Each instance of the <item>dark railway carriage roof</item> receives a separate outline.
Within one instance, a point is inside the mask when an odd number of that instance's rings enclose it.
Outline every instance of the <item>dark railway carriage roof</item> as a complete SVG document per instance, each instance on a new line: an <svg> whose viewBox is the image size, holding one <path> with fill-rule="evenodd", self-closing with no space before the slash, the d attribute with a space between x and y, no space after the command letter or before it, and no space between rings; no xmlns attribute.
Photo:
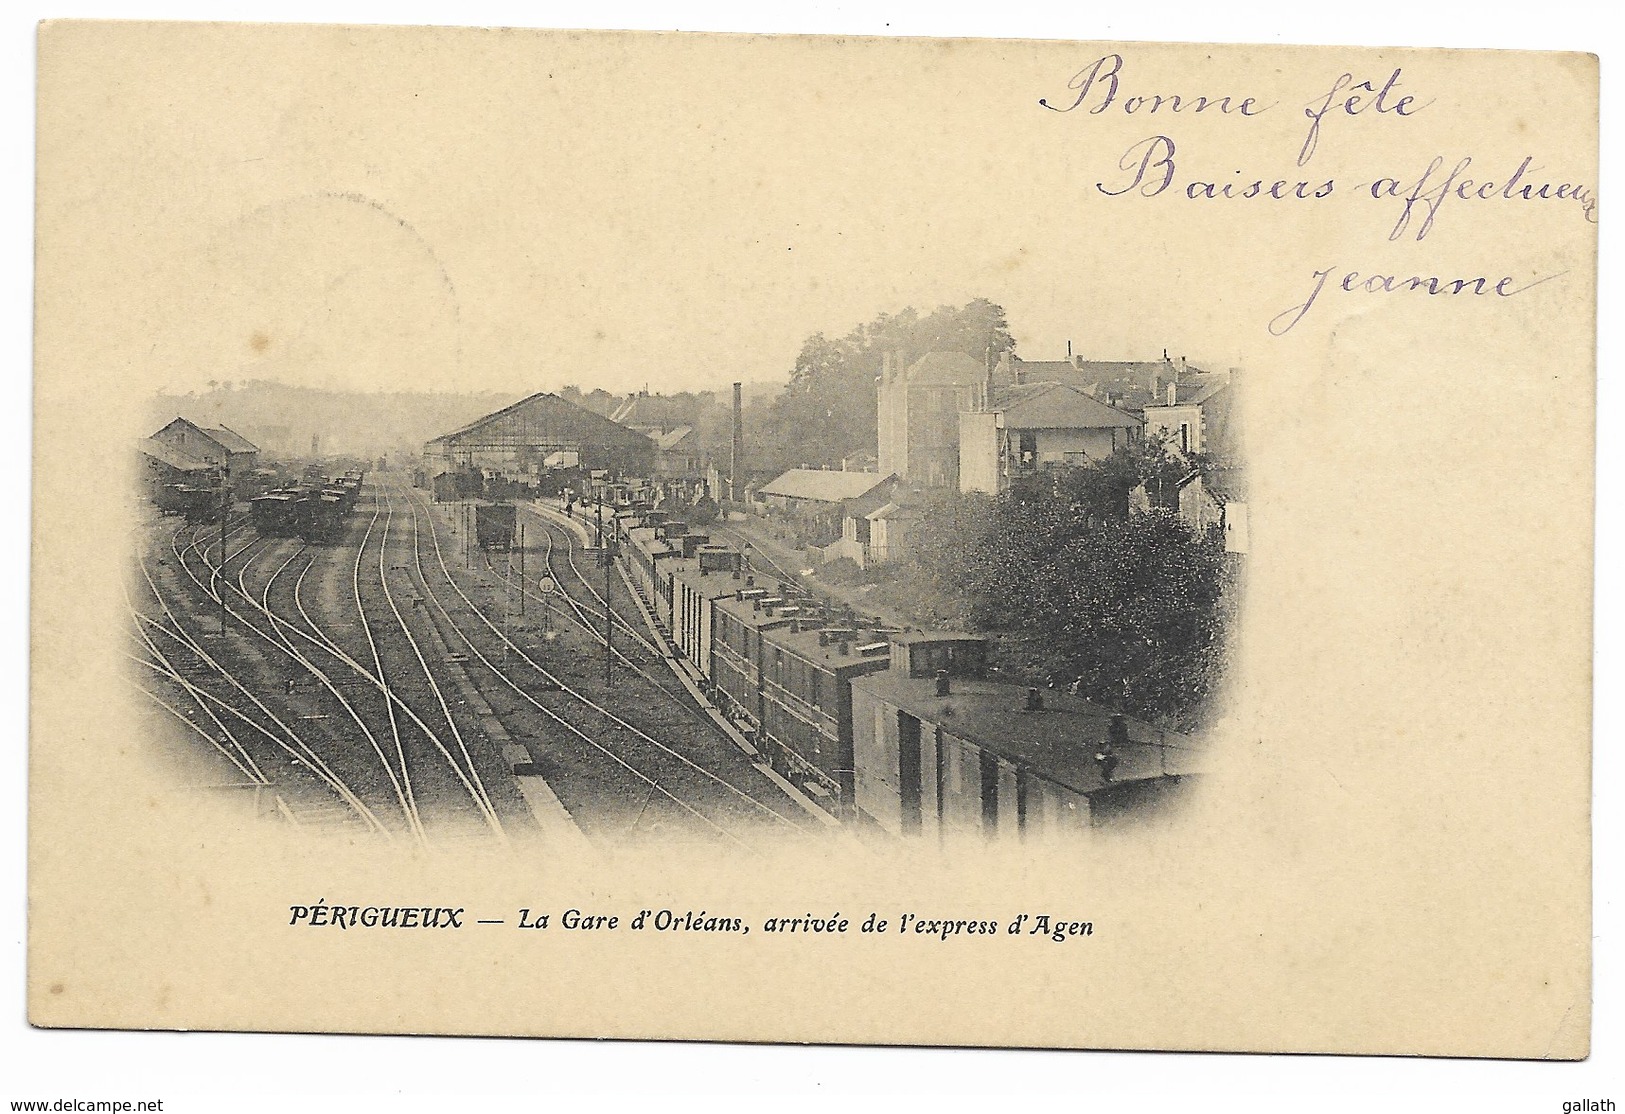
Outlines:
<svg viewBox="0 0 1625 1114"><path fill-rule="evenodd" d="M669 558L661 563L662 572L671 572L676 578L698 594L714 599L731 596L744 585L743 573L737 580L731 571L717 571L701 572L696 559Z"/></svg>
<svg viewBox="0 0 1625 1114"><path fill-rule="evenodd" d="M442 444L457 447L491 444L500 447L525 444L566 450L581 444L615 444L648 449L653 445L647 436L592 411L571 403L556 394L540 392L430 441L430 445Z"/></svg>
<svg viewBox="0 0 1625 1114"><path fill-rule="evenodd" d="M844 655L837 642L821 645L817 626L795 631L792 619L778 610L772 615L756 609L752 600L735 600L730 594L717 598L716 607L758 630L765 645L781 649L836 673L857 665L869 669L887 667L890 661L889 654L859 654L858 647L867 644L877 644L890 648L887 635L859 625L856 636L848 640L848 650ZM744 582L728 579L734 589L743 588Z"/></svg>
<svg viewBox="0 0 1625 1114"><path fill-rule="evenodd" d="M934 678L912 678L891 670L854 680L854 687L948 734L1016 762L1080 792L1091 793L1103 787L1093 759L1096 747L1106 738L1111 711L1064 691L1042 689L1044 708L1037 711L1024 711L1025 687L995 681L952 678L949 696L936 696ZM1179 759L1169 759L1169 772L1188 773L1189 739L1126 716L1130 744L1170 743ZM1135 766L1147 766L1138 756L1123 755L1127 770L1120 770L1120 782L1134 777ZM1148 762L1153 775L1159 766L1154 757Z"/></svg>

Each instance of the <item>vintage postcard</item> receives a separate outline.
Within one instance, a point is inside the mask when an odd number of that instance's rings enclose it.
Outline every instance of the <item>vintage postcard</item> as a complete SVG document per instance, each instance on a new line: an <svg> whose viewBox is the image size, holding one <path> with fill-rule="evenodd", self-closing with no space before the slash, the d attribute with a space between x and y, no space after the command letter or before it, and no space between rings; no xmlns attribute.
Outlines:
<svg viewBox="0 0 1625 1114"><path fill-rule="evenodd" d="M1578 54L333 26L52 22L39 35L28 1016L49 1026L1584 1058L1590 1041L1591 618L1598 145L1598 60Z"/></svg>

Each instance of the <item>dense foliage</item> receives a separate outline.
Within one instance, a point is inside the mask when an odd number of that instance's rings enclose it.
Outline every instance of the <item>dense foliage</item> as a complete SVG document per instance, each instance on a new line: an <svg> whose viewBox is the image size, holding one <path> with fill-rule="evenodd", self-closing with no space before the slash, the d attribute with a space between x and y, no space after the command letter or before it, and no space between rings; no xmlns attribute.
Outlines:
<svg viewBox="0 0 1625 1114"><path fill-rule="evenodd" d="M915 574L921 581L922 620L1008 633L1025 654L1019 665L1033 678L1071 686L1091 700L1148 718L1171 719L1198 706L1211 693L1222 671L1226 617L1233 600L1222 536L1218 531L1196 532L1165 505L1129 513L1128 489L1176 471L1172 459L1138 446L1090 468L1057 470L1047 480L995 497L977 494L945 495L929 505L916 533Z"/></svg>
<svg viewBox="0 0 1625 1114"><path fill-rule="evenodd" d="M1002 307L982 298L960 307L943 306L922 317L912 306L896 314L883 314L836 340L819 333L806 339L784 392L769 406L760 442L752 448L781 469L802 465L839 467L842 461L876 453L877 381L884 353L892 352L905 367L931 351L959 351L982 361L990 351L994 358L1014 347Z"/></svg>

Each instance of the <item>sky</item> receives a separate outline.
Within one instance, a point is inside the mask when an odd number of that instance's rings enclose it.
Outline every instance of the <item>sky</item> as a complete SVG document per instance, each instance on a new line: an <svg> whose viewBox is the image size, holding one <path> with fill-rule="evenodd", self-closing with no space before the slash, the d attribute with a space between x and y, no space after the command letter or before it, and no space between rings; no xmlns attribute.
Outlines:
<svg viewBox="0 0 1625 1114"><path fill-rule="evenodd" d="M169 67L129 69L113 50L105 60L110 108L95 161L75 164L83 192L63 200L66 214L93 209L107 298L133 310L105 324L95 359L118 361L172 393L251 377L355 389L440 388L523 392L571 383L614 391L706 388L785 377L808 334L841 334L881 313L988 298L1004 306L1021 355L1057 359L1068 348L1095 359L1151 359L1168 350L1217 367L1246 362L1258 341L1214 328L1215 305L1183 296L1168 279L1169 230L1101 197L1092 183L1147 125L1125 117L1092 130L1036 106L1038 95L1063 93L1078 58L1058 48L915 45L899 56L858 41L778 42L747 52L736 39L695 38L653 46L587 34L565 42L473 30L450 35L442 51L420 60L389 53L389 31L291 31L279 56L244 58L238 41L200 29L166 36L156 54L184 60L186 82L172 86ZM1166 64L1145 79L1171 91L1220 92ZM1265 213L1257 206L1227 224L1237 246Z"/></svg>

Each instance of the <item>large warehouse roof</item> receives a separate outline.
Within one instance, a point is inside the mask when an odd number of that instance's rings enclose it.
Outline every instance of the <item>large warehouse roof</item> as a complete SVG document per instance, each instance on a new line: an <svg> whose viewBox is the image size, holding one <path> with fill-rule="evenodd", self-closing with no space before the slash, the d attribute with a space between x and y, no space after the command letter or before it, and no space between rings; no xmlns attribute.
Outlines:
<svg viewBox="0 0 1625 1114"><path fill-rule="evenodd" d="M647 450L652 444L645 435L614 422L590 410L577 406L554 394L543 392L528 397L429 442L430 448L459 450L533 448L555 451L578 449L583 444L610 446L623 445Z"/></svg>

